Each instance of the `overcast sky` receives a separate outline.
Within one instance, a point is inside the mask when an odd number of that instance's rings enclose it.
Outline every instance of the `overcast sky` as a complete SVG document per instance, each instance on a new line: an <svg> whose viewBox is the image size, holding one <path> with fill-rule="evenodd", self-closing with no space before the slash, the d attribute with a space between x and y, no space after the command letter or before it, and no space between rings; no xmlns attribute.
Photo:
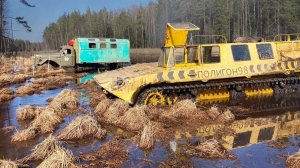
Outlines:
<svg viewBox="0 0 300 168"><path fill-rule="evenodd" d="M117 11L121 9L128 8L135 5L144 5L151 1L156 1L154 0L26 0L31 4L37 7L31 8L26 6L20 3L19 0L8 0L8 17L16 17L20 16L24 18L32 28L33 31L30 33L26 32L20 25L13 21L14 37L18 39L29 40L33 42L37 42L42 41L42 34L44 29L49 23L54 22L61 16L64 12L69 13L75 10L78 10L83 13L88 8L95 11L99 11L100 9L105 7L108 9Z"/></svg>

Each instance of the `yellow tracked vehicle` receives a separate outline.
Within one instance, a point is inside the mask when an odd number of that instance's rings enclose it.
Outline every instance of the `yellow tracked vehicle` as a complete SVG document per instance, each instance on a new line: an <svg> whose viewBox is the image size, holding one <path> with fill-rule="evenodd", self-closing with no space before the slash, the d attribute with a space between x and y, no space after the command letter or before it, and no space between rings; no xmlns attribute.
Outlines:
<svg viewBox="0 0 300 168"><path fill-rule="evenodd" d="M177 99L194 98L200 101L215 99L227 99L241 95L247 96L268 95L272 95L274 92L283 93L291 92L297 90L300 83L300 41L300 34L290 34L278 35L272 42L256 41L250 40L242 43L240 39L234 43L227 43L226 37L220 36L209 36L209 38L220 39L221 43L215 42L204 44L196 44L192 43L193 40L188 40L190 32L200 29L191 23L168 23L166 31L165 44L162 48L161 56L157 63L139 64L113 71L109 71L95 76L94 79L106 92L111 94L132 104L136 103L141 104L162 105L174 103ZM191 35L191 39L195 37Z"/></svg>

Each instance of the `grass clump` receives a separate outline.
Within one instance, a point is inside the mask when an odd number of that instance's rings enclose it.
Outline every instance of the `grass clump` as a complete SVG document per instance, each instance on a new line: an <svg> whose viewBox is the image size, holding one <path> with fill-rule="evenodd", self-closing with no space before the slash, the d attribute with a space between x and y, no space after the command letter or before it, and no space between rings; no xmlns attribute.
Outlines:
<svg viewBox="0 0 300 168"><path fill-rule="evenodd" d="M25 141L33 139L40 133L40 129L36 127L30 127L26 129L19 132L18 130L11 138L12 143L13 142L18 142Z"/></svg>
<svg viewBox="0 0 300 168"><path fill-rule="evenodd" d="M14 97L14 91L10 88L2 88L4 89L0 89L0 102L4 102L9 101L13 99L14 99L15 95Z"/></svg>
<svg viewBox="0 0 300 168"><path fill-rule="evenodd" d="M18 168L18 164L12 161L6 160L0 160L0 167L3 168Z"/></svg>
<svg viewBox="0 0 300 168"><path fill-rule="evenodd" d="M95 110L94 110L97 115L102 116L108 109L111 104L111 101L108 99L106 98L101 101L100 102L95 108Z"/></svg>
<svg viewBox="0 0 300 168"><path fill-rule="evenodd" d="M17 119L20 120L31 120L33 119L43 111L43 109L41 108L36 107L29 105L18 109L17 112Z"/></svg>
<svg viewBox="0 0 300 168"><path fill-rule="evenodd" d="M143 129L145 125L149 122L149 118L146 116L145 111L146 106L137 106L133 108L131 108L127 111L125 113L121 118L120 116L118 123L122 126L128 130L133 131L138 131Z"/></svg>
<svg viewBox="0 0 300 168"><path fill-rule="evenodd" d="M172 112L165 114L171 116L172 116L176 118L193 118L195 115L196 110L197 112L197 107L195 103L191 100L187 99L188 100L182 100L175 103L172 107L170 111Z"/></svg>
<svg viewBox="0 0 300 168"><path fill-rule="evenodd" d="M51 135L49 135L49 137L44 140L44 141L39 144L35 146L31 154L22 159L21 162L25 162L25 163L29 161L38 160L42 160L46 158L52 154L56 151L61 149L62 147L62 142L57 140L57 138Z"/></svg>
<svg viewBox="0 0 300 168"><path fill-rule="evenodd" d="M202 158L213 159L236 159L236 156L228 152L218 141L214 139L211 139L201 143L197 146L196 147L190 146L186 153L191 156L194 156Z"/></svg>
<svg viewBox="0 0 300 168"><path fill-rule="evenodd" d="M58 149L54 152L41 163L37 168L51 168L55 167L60 168L74 168L78 167L74 162L75 160L71 152L71 151L61 148L59 149Z"/></svg>
<svg viewBox="0 0 300 168"><path fill-rule="evenodd" d="M299 168L300 166L300 151L296 152L295 154L288 156L286 163L288 168Z"/></svg>
<svg viewBox="0 0 300 168"><path fill-rule="evenodd" d="M103 145L95 152L87 154L80 156L80 158L86 161L92 162L90 166L96 165L99 167L122 167L123 163L127 160L129 156L129 152L128 145L124 140L111 140Z"/></svg>
<svg viewBox="0 0 300 168"><path fill-rule="evenodd" d="M62 119L55 113L53 109L46 108L43 112L34 119L30 125L30 127L35 127L39 128L42 134L49 133L53 132L57 126L58 125L61 123Z"/></svg>
<svg viewBox="0 0 300 168"><path fill-rule="evenodd" d="M33 95L34 94L36 90L35 91L34 87L31 86L33 85L25 85L27 86L22 86L17 89L16 92L18 96L22 96Z"/></svg>
<svg viewBox="0 0 300 168"><path fill-rule="evenodd" d="M120 117L124 115L125 111L129 109L129 104L122 100L118 99L119 100L114 101L112 105L103 113L103 118L101 119L105 121L104 122L111 124L118 124L118 119L119 121ZM109 102L104 102L103 105L100 101L101 104L99 106L104 106L104 108L107 108L107 106L105 106L110 104L105 104ZM98 106L98 113L100 116L101 114L99 113L104 111L104 109L100 110ZM105 101L104 99L103 101Z"/></svg>
<svg viewBox="0 0 300 168"><path fill-rule="evenodd" d="M214 106L210 108L207 112L207 113L211 120L226 124L227 124L235 120L235 117L230 110L226 110L222 112L218 107Z"/></svg>
<svg viewBox="0 0 300 168"><path fill-rule="evenodd" d="M150 124L145 125L141 134L141 138L140 140L139 147L143 148L144 149L149 149L153 147L154 145L154 137L155 133L154 130L153 125L149 123Z"/></svg>
<svg viewBox="0 0 300 168"><path fill-rule="evenodd" d="M103 129L101 127L93 117L89 115L85 115L83 116L79 116L72 121L69 125L64 128L58 136L58 139L61 140L76 140L91 136L94 136L99 139L103 138L106 133L107 132Z"/></svg>
<svg viewBox="0 0 300 168"><path fill-rule="evenodd" d="M78 96L76 92L68 89L65 89L57 96L52 100L48 107L54 109L55 112L60 115L63 115L64 110L70 110L75 109L79 107Z"/></svg>

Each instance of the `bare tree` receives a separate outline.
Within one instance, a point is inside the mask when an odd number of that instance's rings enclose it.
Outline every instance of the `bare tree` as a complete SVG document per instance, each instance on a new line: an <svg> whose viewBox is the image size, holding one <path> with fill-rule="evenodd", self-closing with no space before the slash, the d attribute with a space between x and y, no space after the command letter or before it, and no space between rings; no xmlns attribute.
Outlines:
<svg viewBox="0 0 300 168"><path fill-rule="evenodd" d="M36 6L28 3L27 0L20 0L21 3L29 7L36 7Z"/></svg>

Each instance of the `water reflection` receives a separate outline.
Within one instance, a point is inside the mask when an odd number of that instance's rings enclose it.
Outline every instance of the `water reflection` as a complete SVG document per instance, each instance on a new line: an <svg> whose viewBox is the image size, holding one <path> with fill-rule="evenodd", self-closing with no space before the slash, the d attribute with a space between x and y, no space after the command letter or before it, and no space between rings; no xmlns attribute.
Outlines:
<svg viewBox="0 0 300 168"><path fill-rule="evenodd" d="M226 126L220 124L210 125L205 125L189 131L182 129L177 131L174 137L177 144L185 144L185 142L190 142L194 140L204 141L215 136L218 130L225 127L234 130L235 135L229 136L222 136L226 148L231 150L234 149L261 143L272 140L279 140L290 137L300 135L300 110L300 99L297 97L290 96L292 97L271 97L258 100L250 99L233 104L230 105L231 102L224 103L223 106L227 108L231 108L235 113L238 119L230 125ZM238 108L234 109L234 107L241 107L244 111L240 113ZM171 148L175 148L173 143Z"/></svg>

